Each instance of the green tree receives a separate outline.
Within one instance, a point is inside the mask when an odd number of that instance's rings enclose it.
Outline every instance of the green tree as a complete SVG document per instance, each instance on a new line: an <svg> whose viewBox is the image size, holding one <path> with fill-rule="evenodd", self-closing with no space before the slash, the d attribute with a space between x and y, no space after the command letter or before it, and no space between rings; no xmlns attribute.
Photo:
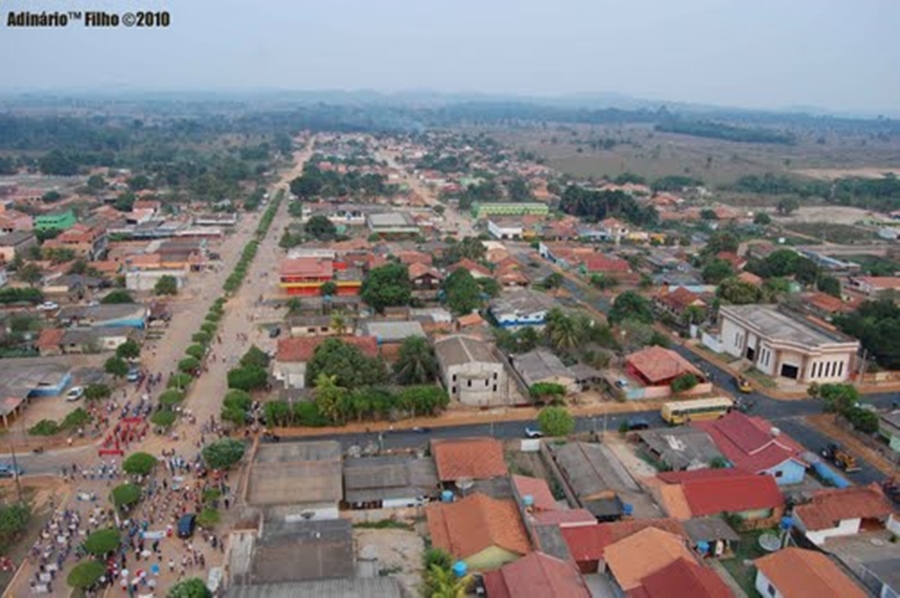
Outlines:
<svg viewBox="0 0 900 598"><path fill-rule="evenodd" d="M198 344L193 344L188 347L185 351L186 355L193 357L198 360L202 360L206 353L206 349L202 345Z"/></svg>
<svg viewBox="0 0 900 598"><path fill-rule="evenodd" d="M96 174L90 176L87 181L86 185L88 190L91 194L96 194L102 191L107 187L106 182L103 176Z"/></svg>
<svg viewBox="0 0 900 598"><path fill-rule="evenodd" d="M236 389L232 389L227 392L224 399L221 414L221 419L240 425L246 424L248 419L248 415L252 405L252 397L245 391Z"/></svg>
<svg viewBox="0 0 900 598"><path fill-rule="evenodd" d="M268 374L266 369L255 365L243 366L229 370L227 374L228 387L248 391L258 390L264 388L268 383Z"/></svg>
<svg viewBox="0 0 900 598"><path fill-rule="evenodd" d="M550 406L542 409L538 415L538 422L540 429L545 435L553 437L560 437L567 436L574 431L575 421L571 414L564 407L556 406Z"/></svg>
<svg viewBox="0 0 900 598"><path fill-rule="evenodd" d="M823 275L818 278L817 285L818 290L836 298L841 298L841 285L839 280L833 276Z"/></svg>
<svg viewBox="0 0 900 598"><path fill-rule="evenodd" d="M234 465L242 459L246 448L244 443L229 438L225 438L211 443L203 447L201 454L208 467L215 470L223 470L228 469Z"/></svg>
<svg viewBox="0 0 900 598"><path fill-rule="evenodd" d="M703 255L717 255L722 252L729 253L737 253L740 241L736 234L728 230L717 230L711 234L706 246L703 249Z"/></svg>
<svg viewBox="0 0 900 598"><path fill-rule="evenodd" d="M529 394L533 401L543 404L560 402L566 395L566 388L561 384L546 382L539 382L529 386Z"/></svg>
<svg viewBox="0 0 900 598"><path fill-rule="evenodd" d="M493 278L483 277L476 280L481 289L482 293L492 298L499 296L502 290L501 284Z"/></svg>
<svg viewBox="0 0 900 598"><path fill-rule="evenodd" d="M106 572L106 566L101 562L94 560L87 560L74 566L67 576L66 581L70 587L80 590L88 590L95 587Z"/></svg>
<svg viewBox="0 0 900 598"><path fill-rule="evenodd" d="M761 226L766 226L770 225L772 221L771 217L767 213L763 212L757 212L754 216L754 221L753 219L754 224Z"/></svg>
<svg viewBox="0 0 900 598"><path fill-rule="evenodd" d="M336 385L336 376L330 376L324 373L319 373L314 382L315 390L315 403L319 412L332 423L340 425L346 423L347 407L346 399L348 395L347 389Z"/></svg>
<svg viewBox="0 0 900 598"><path fill-rule="evenodd" d="M93 401L105 399L111 397L111 389L105 384L90 384L85 387L84 394L86 401Z"/></svg>
<svg viewBox="0 0 900 598"><path fill-rule="evenodd" d="M161 393L158 398L158 402L165 408L171 408L180 403L184 400L184 393L174 388L169 388Z"/></svg>
<svg viewBox="0 0 900 598"><path fill-rule="evenodd" d="M468 314L480 307L482 303L481 296L481 288L470 272L463 268L458 268L446 278L443 284L444 295L447 304L454 313L460 315Z"/></svg>
<svg viewBox="0 0 900 598"><path fill-rule="evenodd" d="M372 269L363 283L361 290L361 296L365 302L379 313L383 313L386 307L408 305L412 294L412 288L406 265L392 263Z"/></svg>
<svg viewBox="0 0 900 598"><path fill-rule="evenodd" d="M267 368L270 360L269 355L255 345L252 345L241 358L240 363L241 367L247 367L254 366L262 368Z"/></svg>
<svg viewBox="0 0 900 598"><path fill-rule="evenodd" d="M116 348L116 356L121 359L128 360L134 360L140 358L141 346L136 341L129 339Z"/></svg>
<svg viewBox="0 0 900 598"><path fill-rule="evenodd" d="M89 553L100 558L104 558L110 553L117 550L121 543L121 538L118 530L111 528L98 530L92 533L88 536L83 543L85 550Z"/></svg>
<svg viewBox="0 0 900 598"><path fill-rule="evenodd" d="M732 277L735 273L731 263L723 259L718 258L714 258L707 263L702 272L702 279L708 284L718 284L724 279Z"/></svg>
<svg viewBox="0 0 900 598"><path fill-rule="evenodd" d="M12 503L6 505L0 506L0 542L4 545L8 545L17 540L26 530L31 517L31 511L28 505L24 503Z"/></svg>
<svg viewBox="0 0 900 598"><path fill-rule="evenodd" d="M544 330L545 336L555 350L562 352L567 352L572 351L579 346L588 330L579 327L574 319L565 315L560 309L554 308L548 313Z"/></svg>
<svg viewBox="0 0 900 598"><path fill-rule="evenodd" d="M167 429L173 425L177 417L175 412L168 409L162 409L153 413L150 418L151 423L163 429Z"/></svg>
<svg viewBox="0 0 900 598"><path fill-rule="evenodd" d="M190 374L199 370L201 366L201 362L197 359L189 356L182 359L178 362L177 366L179 371Z"/></svg>
<svg viewBox="0 0 900 598"><path fill-rule="evenodd" d="M116 289L109 293L100 300L100 303L105 304L130 304L135 302L133 297L129 291L122 289Z"/></svg>
<svg viewBox="0 0 900 598"><path fill-rule="evenodd" d="M433 349L429 342L424 337L407 337L402 343L399 351L397 360L394 365L394 372L398 382L403 385L424 384L435 380L439 372L439 366Z"/></svg>
<svg viewBox="0 0 900 598"><path fill-rule="evenodd" d="M451 569L443 569L435 565L433 565L426 574L427 584L430 589L429 598L463 598L467 595L469 586L472 584L472 576L457 577Z"/></svg>
<svg viewBox="0 0 900 598"><path fill-rule="evenodd" d="M776 208L779 214L786 216L790 215L800 207L800 202L795 197L784 197L778 201Z"/></svg>
<svg viewBox="0 0 900 598"><path fill-rule="evenodd" d="M397 397L396 401L402 411L409 413L413 416L433 416L444 409L449 405L449 395L440 387L432 385L416 385L403 388Z"/></svg>
<svg viewBox="0 0 900 598"><path fill-rule="evenodd" d="M617 296L608 315L609 322L613 324L617 324L625 320L635 320L643 323L650 324L656 321L651 302L645 297L633 291L626 291Z"/></svg>
<svg viewBox="0 0 900 598"><path fill-rule="evenodd" d="M707 315L706 310L702 307L698 305L690 305L685 308L680 317L681 321L684 325L700 324L706 319Z"/></svg>
<svg viewBox="0 0 900 598"><path fill-rule="evenodd" d="M695 387L699 382L698 378L693 373L685 373L671 381L671 388L672 392L677 394L680 393L685 392Z"/></svg>
<svg viewBox="0 0 900 598"><path fill-rule="evenodd" d="M177 583L171 588L167 594L167 598L212 598L212 592L207 588L205 582L196 577L183 580Z"/></svg>
<svg viewBox="0 0 900 598"><path fill-rule="evenodd" d="M325 241L334 239L337 235L337 230L335 226L327 217L320 215L313 215L307 222L304 227L304 232L309 235L319 240Z"/></svg>
<svg viewBox="0 0 900 598"><path fill-rule="evenodd" d="M161 295L176 295L178 291L178 281L176 277L171 275L164 275L159 278L154 286L154 294L158 296Z"/></svg>
<svg viewBox="0 0 900 598"><path fill-rule="evenodd" d="M331 281L327 281L321 285L320 290L320 295L325 297L334 296L338 293L338 286L335 282Z"/></svg>
<svg viewBox="0 0 900 598"><path fill-rule="evenodd" d="M43 280L44 273L41 267L34 262L28 262L17 270L17 276L20 281L24 282L33 287Z"/></svg>
<svg viewBox="0 0 900 598"><path fill-rule="evenodd" d="M129 456L122 464L123 471L128 474L146 476L152 471L156 464L156 458L145 452L138 452Z"/></svg>
<svg viewBox="0 0 900 598"><path fill-rule="evenodd" d="M843 414L856 406L859 401L860 396L858 390L852 384L838 384L828 383L819 386L819 394L825 405L825 410L831 412Z"/></svg>
<svg viewBox="0 0 900 598"><path fill-rule="evenodd" d="M751 283L743 281L737 278L730 278L722 281L717 290L717 296L730 303L738 305L759 303L763 298L761 289Z"/></svg>
<svg viewBox="0 0 900 598"><path fill-rule="evenodd" d="M320 373L324 373L328 376L334 376L337 385L351 390L363 386L377 385L386 381L386 374L383 362L378 358L371 358L364 355L360 349L337 338L327 338L317 347L311 360L307 363L306 376L307 385L313 386Z"/></svg>
<svg viewBox="0 0 900 598"><path fill-rule="evenodd" d="M126 361L119 357L111 357L105 362L104 367L105 372L118 378L122 378L126 376L129 370L129 367Z"/></svg>

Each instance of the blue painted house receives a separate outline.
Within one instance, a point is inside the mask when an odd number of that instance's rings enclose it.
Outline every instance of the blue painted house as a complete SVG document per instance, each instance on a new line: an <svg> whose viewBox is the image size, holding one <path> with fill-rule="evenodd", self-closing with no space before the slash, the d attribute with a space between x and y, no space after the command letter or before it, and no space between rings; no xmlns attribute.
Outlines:
<svg viewBox="0 0 900 598"><path fill-rule="evenodd" d="M558 306L553 298L542 293L526 289L518 289L505 292L491 302L489 312L499 327L510 330L517 330L524 327L542 328L546 322L546 317L550 310Z"/></svg>
<svg viewBox="0 0 900 598"><path fill-rule="evenodd" d="M142 329L146 327L149 316L149 308L143 304L133 303L131 304L103 304L92 306L71 306L62 308L57 317L60 323L66 326L97 327L128 327Z"/></svg>
<svg viewBox="0 0 900 598"><path fill-rule="evenodd" d="M763 418L749 416L743 413L732 411L717 420L693 423L694 426L707 432L713 440L719 450L734 467L754 473L771 475L779 485L786 485L802 483L808 464L801 458L804 451L802 446Z"/></svg>

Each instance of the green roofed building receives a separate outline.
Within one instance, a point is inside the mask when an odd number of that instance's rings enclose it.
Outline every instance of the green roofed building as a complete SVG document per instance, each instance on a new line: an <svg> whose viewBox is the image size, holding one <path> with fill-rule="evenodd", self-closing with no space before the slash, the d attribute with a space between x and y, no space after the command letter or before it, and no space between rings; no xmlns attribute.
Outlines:
<svg viewBox="0 0 900 598"><path fill-rule="evenodd" d="M68 210L64 212L55 214L46 214L35 217L34 222L34 229L37 231L66 230L76 224L76 218L73 210Z"/></svg>
<svg viewBox="0 0 900 598"><path fill-rule="evenodd" d="M532 202L499 202L497 203L475 203L472 207L472 214L477 219L493 216L509 216L538 215L545 216L549 214L549 207L546 203Z"/></svg>

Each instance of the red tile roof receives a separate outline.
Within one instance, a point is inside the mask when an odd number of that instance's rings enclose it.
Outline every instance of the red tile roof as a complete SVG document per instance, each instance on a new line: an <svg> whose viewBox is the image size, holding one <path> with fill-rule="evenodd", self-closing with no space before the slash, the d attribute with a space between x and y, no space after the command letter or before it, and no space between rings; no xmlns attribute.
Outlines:
<svg viewBox="0 0 900 598"><path fill-rule="evenodd" d="M433 546L445 550L457 559L469 558L488 548L495 546L520 555L526 555L531 549L526 530L521 520L518 508L512 500L497 500L477 492L456 502L448 503L433 503L426 508L425 513Z"/></svg>
<svg viewBox="0 0 900 598"><path fill-rule="evenodd" d="M842 572L824 553L792 547L788 547L753 561L756 566L784 598L814 597L819 598L861 598L868 596Z"/></svg>
<svg viewBox="0 0 900 598"><path fill-rule="evenodd" d="M316 278L333 278L333 260L313 257L303 257L283 260L280 267L280 276Z"/></svg>
<svg viewBox="0 0 900 598"><path fill-rule="evenodd" d="M448 269L449 272L453 272L460 268L464 268L474 275L477 274L484 276L490 276L490 270L468 258L464 258L455 264L451 265Z"/></svg>
<svg viewBox="0 0 900 598"><path fill-rule="evenodd" d="M822 292L814 292L804 295L803 297L807 304L826 313L832 314L837 313L848 313L854 310L853 306L837 298Z"/></svg>
<svg viewBox="0 0 900 598"><path fill-rule="evenodd" d="M508 471L504 457L502 445L499 441L489 438L471 438L462 439L431 440L432 452L436 464L439 480L443 482L453 482L462 478L470 478L476 480L493 478L507 475Z"/></svg>
<svg viewBox="0 0 900 598"><path fill-rule="evenodd" d="M630 264L625 260L619 258L607 256L601 253L594 253L584 257L582 263L588 272L626 272L630 271Z"/></svg>
<svg viewBox="0 0 900 598"><path fill-rule="evenodd" d="M886 518L895 511L878 485L872 485L835 489L824 490L814 494L810 503L796 506L793 511L802 521L806 529L812 531L828 529L835 527L843 520L856 518L867 519L879 519Z"/></svg>
<svg viewBox="0 0 900 598"><path fill-rule="evenodd" d="M49 349L58 347L65 333L65 329L57 329L51 328L42 330L35 344L40 349Z"/></svg>
<svg viewBox="0 0 900 598"><path fill-rule="evenodd" d="M652 346L626 356L626 362L652 384L675 378L686 373L691 373L701 378L703 377L702 373L692 364L683 357L677 353L659 346Z"/></svg>
<svg viewBox="0 0 900 598"><path fill-rule="evenodd" d="M591 512L584 509L564 509L566 510L537 511L529 515L536 525L557 525L563 528L575 527L596 524L596 518Z"/></svg>
<svg viewBox="0 0 900 598"><path fill-rule="evenodd" d="M444 278L437 269L427 264L419 262L411 264L408 268L408 276L410 280L414 280L424 275L429 274L437 280L441 280Z"/></svg>
<svg viewBox="0 0 900 598"><path fill-rule="evenodd" d="M658 478L667 482L673 481L680 484L686 501L693 517L765 509L775 509L784 505L784 499L773 476L723 469L706 470L659 474Z"/></svg>
<svg viewBox="0 0 900 598"><path fill-rule="evenodd" d="M687 535L680 521L667 518L655 518L653 519L635 519L616 522L574 527L563 527L561 531L573 557L577 561L590 561L602 559L606 547L645 529L652 527L687 539Z"/></svg>
<svg viewBox="0 0 900 598"><path fill-rule="evenodd" d="M327 339L336 339L360 349L365 356L372 357L378 356L379 350L376 336L308 336L306 337L292 337L279 339L277 347L275 360L281 362L308 362L313 356L316 348Z"/></svg>
<svg viewBox="0 0 900 598"><path fill-rule="evenodd" d="M577 568L571 563L540 552L534 552L516 561L503 566L500 570L489 572L483 577L488 598L589 598L591 594Z"/></svg>
<svg viewBox="0 0 900 598"><path fill-rule="evenodd" d="M532 505L535 510L557 510L559 507L547 483L544 479L530 477L519 475L512 475L511 480L518 496L523 499L527 496L531 497L533 501Z"/></svg>
<svg viewBox="0 0 900 598"><path fill-rule="evenodd" d="M628 598L730 598L735 595L728 586L713 570L684 559L679 559L649 575L641 580L641 586L628 593Z"/></svg>
<svg viewBox="0 0 900 598"><path fill-rule="evenodd" d="M684 287L678 287L673 291L661 296L659 300L677 311L683 310L692 305L699 303L700 306L705 306L705 302L701 299L700 295L689 290Z"/></svg>
<svg viewBox="0 0 900 598"><path fill-rule="evenodd" d="M395 254L401 263L409 265L419 263L429 265L431 265L433 260L431 254L417 251L400 251Z"/></svg>
<svg viewBox="0 0 900 598"><path fill-rule="evenodd" d="M692 425L707 432L727 459L733 463L735 467L756 473L768 470L781 464L790 459L805 464L801 457L804 450L798 443L782 432L773 433L777 428L763 418L749 416L737 411L733 411L714 421L696 422Z"/></svg>

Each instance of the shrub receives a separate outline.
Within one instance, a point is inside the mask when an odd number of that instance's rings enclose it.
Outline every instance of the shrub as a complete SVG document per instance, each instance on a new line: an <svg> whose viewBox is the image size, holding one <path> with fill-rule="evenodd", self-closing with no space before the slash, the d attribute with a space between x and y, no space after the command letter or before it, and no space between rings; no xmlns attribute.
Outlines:
<svg viewBox="0 0 900 598"><path fill-rule="evenodd" d="M205 582L198 578L189 578L174 584L167 594L165 598L212 598L212 593L207 587Z"/></svg>
<svg viewBox="0 0 900 598"><path fill-rule="evenodd" d="M201 330L193 334L192 339L191 339L193 343L197 343L203 345L208 345L211 339L211 335Z"/></svg>
<svg viewBox="0 0 900 598"><path fill-rule="evenodd" d="M115 487L111 493L112 500L115 505L120 507L133 505L139 501L141 496L141 489L136 484L126 483Z"/></svg>
<svg viewBox="0 0 900 598"><path fill-rule="evenodd" d="M266 386L268 382L268 374L266 369L252 364L251 366L239 367L228 371L227 375L228 387L248 391L260 389Z"/></svg>
<svg viewBox="0 0 900 598"><path fill-rule="evenodd" d="M185 350L185 354L198 360L201 360L205 356L206 350L204 346L199 344L192 344Z"/></svg>
<svg viewBox="0 0 900 598"><path fill-rule="evenodd" d="M678 393L685 392L695 387L700 382L695 375L690 373L686 373L674 379L671 384L671 389L673 393Z"/></svg>
<svg viewBox="0 0 900 598"><path fill-rule="evenodd" d="M575 421L565 408L552 406L542 409L538 416L538 422L541 430L545 435L554 437L561 436L567 436L573 432L575 425Z"/></svg>
<svg viewBox="0 0 900 598"><path fill-rule="evenodd" d="M83 544L86 551L94 556L102 558L108 554L118 549L121 543L120 533L117 530L110 528L96 531L87 536Z"/></svg>
<svg viewBox="0 0 900 598"><path fill-rule="evenodd" d="M62 429L71 429L85 426L92 420L92 416L83 408L80 407L67 414L63 420L60 427Z"/></svg>
<svg viewBox="0 0 900 598"><path fill-rule="evenodd" d="M170 408L182 402L185 397L183 392L170 388L159 395L158 399L160 404L165 408Z"/></svg>
<svg viewBox="0 0 900 598"><path fill-rule="evenodd" d="M177 365L178 369L182 372L187 373L191 373L196 371L200 369L201 364L198 358L192 357L187 357L180 360Z"/></svg>
<svg viewBox="0 0 900 598"><path fill-rule="evenodd" d="M71 570L66 580L68 585L73 588L81 590L89 589L95 586L106 572L106 568L104 564L100 562L92 560L88 560L78 564Z"/></svg>
<svg viewBox="0 0 900 598"><path fill-rule="evenodd" d="M873 434L879 430L879 419L877 415L869 410L856 407L852 407L844 412L845 417L855 429L865 434Z"/></svg>
<svg viewBox="0 0 900 598"><path fill-rule="evenodd" d="M171 389L186 389L194 379L191 375L184 373L179 373L171 375L166 386Z"/></svg>
<svg viewBox="0 0 900 598"><path fill-rule="evenodd" d="M226 395L224 399L221 414L222 419L240 425L247 423L247 419L248 413L252 405L252 400L250 396L247 392L237 389L231 389Z"/></svg>
<svg viewBox="0 0 900 598"><path fill-rule="evenodd" d="M146 476L152 471L155 466L157 461L155 457L145 452L139 452L131 455L122 463L122 468L124 472L129 474Z"/></svg>
<svg viewBox="0 0 900 598"><path fill-rule="evenodd" d="M205 320L214 324L218 323L221 319L221 313L211 310L205 315Z"/></svg>
<svg viewBox="0 0 900 598"><path fill-rule="evenodd" d="M217 329L217 324L208 321L201 324L200 329L204 332L210 335L210 340L212 337L214 335Z"/></svg>
<svg viewBox="0 0 900 598"><path fill-rule="evenodd" d="M175 412L168 409L162 409L164 410L157 411L151 415L150 420L154 425L163 428L169 428L175 422L176 418Z"/></svg>
<svg viewBox="0 0 900 598"><path fill-rule="evenodd" d="M206 529L212 528L219 523L220 516L217 510L207 507L205 507L198 516L197 521L198 525Z"/></svg>
<svg viewBox="0 0 900 598"><path fill-rule="evenodd" d="M225 438L209 444L202 449L202 456L207 465L212 469L227 469L240 461L244 454L246 448L244 443L231 439Z"/></svg>
<svg viewBox="0 0 900 598"><path fill-rule="evenodd" d="M106 384L90 384L85 387L84 393L85 399L89 401L106 399L111 396L111 389Z"/></svg>
<svg viewBox="0 0 900 598"><path fill-rule="evenodd" d="M51 436L57 434L60 430L59 426L56 421L45 419L40 421L29 429L27 434L35 436Z"/></svg>

